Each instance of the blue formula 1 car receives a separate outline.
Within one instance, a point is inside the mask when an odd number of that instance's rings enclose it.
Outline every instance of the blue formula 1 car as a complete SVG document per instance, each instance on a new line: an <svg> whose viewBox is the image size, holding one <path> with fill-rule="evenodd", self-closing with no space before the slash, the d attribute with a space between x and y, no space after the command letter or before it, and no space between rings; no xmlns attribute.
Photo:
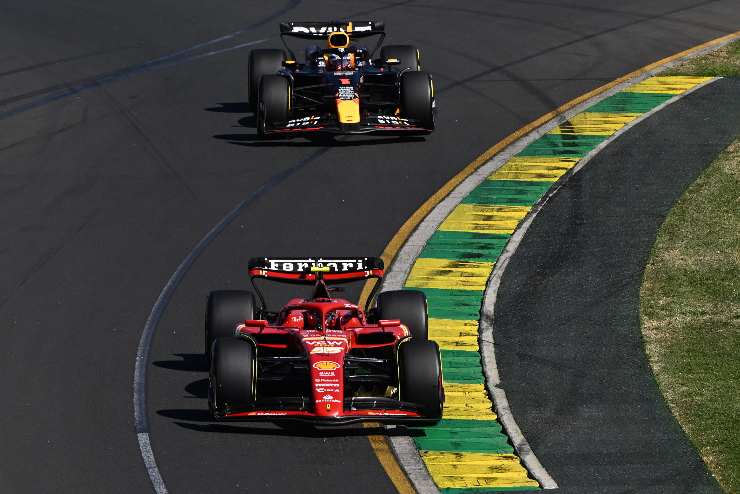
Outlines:
<svg viewBox="0 0 740 494"><path fill-rule="evenodd" d="M258 133L262 135L273 134L294 135L317 132L343 134L386 133L401 135L430 133L434 129L436 110L432 77L421 70L419 50L409 45L390 45L381 47L385 34L383 22L374 21L341 22L286 22L280 24L281 37L286 49L258 49L251 51L249 58L249 101L256 113ZM305 49L305 60L300 64L285 38L297 38L312 41ZM356 40L375 36L379 38L373 49L354 44ZM373 57L380 48L380 58Z"/></svg>

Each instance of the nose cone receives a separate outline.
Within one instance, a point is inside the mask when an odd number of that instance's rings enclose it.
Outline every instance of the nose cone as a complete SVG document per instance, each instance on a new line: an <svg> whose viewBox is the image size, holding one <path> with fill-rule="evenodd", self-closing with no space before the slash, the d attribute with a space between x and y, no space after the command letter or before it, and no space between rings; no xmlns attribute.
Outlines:
<svg viewBox="0 0 740 494"><path fill-rule="evenodd" d="M315 413L320 416L334 417L342 415L343 409L344 387L344 359L347 349L347 342L345 338L328 340L322 337L320 341L305 341L309 357L311 376L312 395L315 405Z"/></svg>

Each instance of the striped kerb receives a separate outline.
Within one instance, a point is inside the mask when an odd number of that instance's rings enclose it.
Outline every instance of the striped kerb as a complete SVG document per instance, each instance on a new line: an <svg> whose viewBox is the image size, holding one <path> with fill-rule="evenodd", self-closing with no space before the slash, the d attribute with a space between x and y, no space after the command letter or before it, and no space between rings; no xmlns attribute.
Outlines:
<svg viewBox="0 0 740 494"><path fill-rule="evenodd" d="M497 419L490 397L486 393L478 343L478 327L482 298L489 277L508 240L521 221L557 180L577 164L589 152L624 126L671 98L707 81L705 77L653 77L603 100L558 126L528 146L488 177L455 207L430 238L413 265L405 284L406 288L423 290L429 300L429 336L439 344L442 358L446 399L443 420L436 426L427 428L414 440L433 480L443 493L471 493L495 491L539 489L539 484L529 476Z"/></svg>

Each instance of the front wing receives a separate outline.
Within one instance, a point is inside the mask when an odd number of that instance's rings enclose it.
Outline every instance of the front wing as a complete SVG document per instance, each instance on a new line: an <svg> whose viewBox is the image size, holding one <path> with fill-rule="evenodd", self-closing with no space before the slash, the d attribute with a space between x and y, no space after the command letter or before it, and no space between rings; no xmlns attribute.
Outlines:
<svg viewBox="0 0 740 494"><path fill-rule="evenodd" d="M298 421L311 423L315 425L342 425L360 422L376 422L388 424L403 424L411 426L427 426L436 424L441 417L425 417L417 405L389 398L351 398L345 400L343 409L340 414L331 416L318 414L308 406L300 406L301 399L292 399L271 400L242 407L232 407L227 410L212 410L214 418L221 420L250 421Z"/></svg>
<svg viewBox="0 0 740 494"><path fill-rule="evenodd" d="M310 116L289 120L284 123L273 126L265 125L264 134L300 134L321 133L344 134L375 134L398 135L422 135L429 134L433 129L425 128L412 119L389 115L369 115L358 123L348 124L341 124L336 117L326 116Z"/></svg>

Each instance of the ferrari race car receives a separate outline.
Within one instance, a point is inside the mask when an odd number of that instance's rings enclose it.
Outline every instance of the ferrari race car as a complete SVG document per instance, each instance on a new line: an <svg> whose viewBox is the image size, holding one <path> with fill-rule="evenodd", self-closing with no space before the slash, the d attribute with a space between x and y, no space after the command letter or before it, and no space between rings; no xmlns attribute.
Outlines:
<svg viewBox="0 0 740 494"><path fill-rule="evenodd" d="M388 291L378 294L375 308L364 310L346 300L332 297L331 292L339 289L327 285L377 278L376 289L383 275L383 261L377 258L324 258L302 259L252 258L249 262L249 273L258 298L248 291L214 291L209 294L205 320L205 354L210 363L209 386L209 408L214 419L256 420L263 421L300 420L322 425L333 425L364 421L414 425L433 425L441 419L444 396L439 348L435 342L428 340L426 298L422 292L409 290ZM268 311L256 278L289 283L314 285L312 297L291 299L277 312Z"/></svg>
<svg viewBox="0 0 740 494"><path fill-rule="evenodd" d="M383 22L374 21L348 22L327 23L313 22L286 22L280 24L281 36L285 49L254 49L249 54L249 103L256 112L258 133L291 135L313 132L349 134L369 133L412 134L428 134L434 129L436 112L433 83L430 75L421 71L419 50L409 45L390 45L381 47L385 35ZM286 41L286 36L313 41L305 50L305 60L300 64ZM354 40L378 35L378 41L372 50L354 44ZM380 47L380 58L373 57Z"/></svg>

